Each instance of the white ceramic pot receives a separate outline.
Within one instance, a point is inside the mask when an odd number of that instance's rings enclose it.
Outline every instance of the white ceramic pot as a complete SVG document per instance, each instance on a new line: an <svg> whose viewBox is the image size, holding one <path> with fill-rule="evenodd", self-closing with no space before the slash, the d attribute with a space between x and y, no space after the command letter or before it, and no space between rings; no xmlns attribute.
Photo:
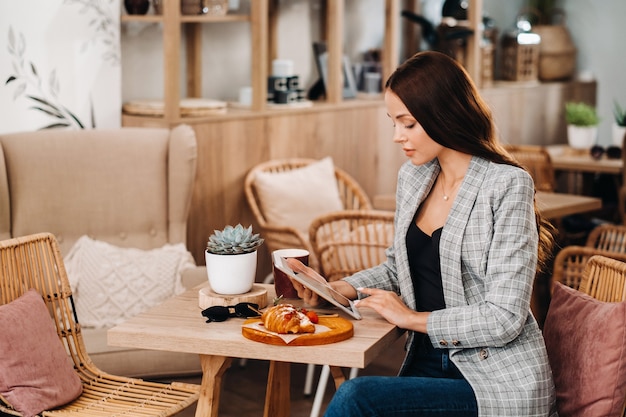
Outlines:
<svg viewBox="0 0 626 417"><path fill-rule="evenodd" d="M612 128L612 144L621 148L623 144L624 137L626 134L626 127L624 126L620 126L616 123L613 123Z"/></svg>
<svg viewBox="0 0 626 417"><path fill-rule="evenodd" d="M597 126L583 126L567 125L568 143L572 148L579 149L589 149L596 144L597 134Z"/></svg>
<svg viewBox="0 0 626 417"><path fill-rule="evenodd" d="M231 295L236 294L243 294L250 291L255 281L257 262L257 251L243 254L231 255L223 255L211 253L205 250L205 256L208 279L212 290L219 294Z"/></svg>

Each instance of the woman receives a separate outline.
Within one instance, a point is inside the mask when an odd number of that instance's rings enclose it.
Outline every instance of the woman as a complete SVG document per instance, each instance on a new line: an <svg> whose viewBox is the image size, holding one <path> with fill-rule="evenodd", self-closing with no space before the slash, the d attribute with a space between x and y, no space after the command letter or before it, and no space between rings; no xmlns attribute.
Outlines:
<svg viewBox="0 0 626 417"><path fill-rule="evenodd" d="M394 142L400 144L409 161L400 168L397 185L394 241L385 263L332 283L333 287L349 298L357 299L358 308L372 308L390 322L409 331L407 354L397 377L361 377L346 382L338 390L327 409L326 416L548 416L556 413L554 387L542 334L529 308L535 271L544 264L552 251L552 227L540 217L534 203L534 185L530 175L515 162L497 142L491 113L463 68L447 55L430 51L416 54L397 69L385 85L385 103L394 127ZM299 294L308 304L317 305L320 301L315 295L296 284Z"/></svg>

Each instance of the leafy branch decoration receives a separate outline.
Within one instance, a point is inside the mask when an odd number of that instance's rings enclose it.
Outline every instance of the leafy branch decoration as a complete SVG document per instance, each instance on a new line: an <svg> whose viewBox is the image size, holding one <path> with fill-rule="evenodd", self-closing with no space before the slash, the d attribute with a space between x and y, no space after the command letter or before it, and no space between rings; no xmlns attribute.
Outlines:
<svg viewBox="0 0 626 417"><path fill-rule="evenodd" d="M16 83L17 85L13 95L14 100L23 95L34 103L31 109L40 111L56 120L40 129L68 128L72 127L84 129L84 125L75 114L61 104L58 96L60 87L58 78L55 69L51 71L46 84L41 77L33 61L25 62L26 42L23 32L16 36L12 27L9 27L8 40L8 50L13 59L12 65L14 74L9 76L5 84ZM28 91L36 91L29 95Z"/></svg>
<svg viewBox="0 0 626 417"><path fill-rule="evenodd" d="M85 125L74 112L63 105L59 97L60 83L56 69L52 70L45 79L33 61L28 59L26 53L26 40L24 34L14 32L13 27L9 27L8 40L8 51L12 58L12 68L13 74L6 79L5 86L16 85L13 95L14 101L23 96L33 105L29 108L38 111L50 117L54 121L39 129L70 128L84 129ZM91 30L91 36L82 44L81 53L100 44L106 49L101 59L114 67L120 65L119 38L119 30L113 15L115 7L109 7L115 0L64 0L64 4L81 6L79 14L91 16L88 25ZM95 129L95 117L93 104L90 99L90 111L91 127Z"/></svg>
<svg viewBox="0 0 626 417"><path fill-rule="evenodd" d="M118 27L110 12L107 11L107 8L102 6L103 0L65 0L64 4L77 4L82 6L79 12L81 14L94 14L95 16L89 21L89 25L93 30L93 36L84 43L82 47L82 51L86 50L89 46L94 45L100 42L105 46L106 51L103 56L104 60L109 62L113 66L119 66L121 62L120 54L118 46L119 42L119 32ZM107 2L112 5L112 0ZM113 8L109 7L109 11Z"/></svg>

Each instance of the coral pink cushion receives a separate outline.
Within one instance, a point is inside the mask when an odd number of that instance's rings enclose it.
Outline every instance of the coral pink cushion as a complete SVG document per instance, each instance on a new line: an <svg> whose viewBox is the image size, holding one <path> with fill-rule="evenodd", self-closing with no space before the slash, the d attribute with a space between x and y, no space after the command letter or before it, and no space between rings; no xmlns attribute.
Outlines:
<svg viewBox="0 0 626 417"><path fill-rule="evenodd" d="M40 294L34 290L30 290L9 304L0 306L0 394L18 411L25 417L34 416L42 411L62 405L78 397L82 391L82 384L64 347L57 335L56 330L47 308Z"/></svg>
<svg viewBox="0 0 626 417"><path fill-rule="evenodd" d="M544 326L544 337L555 382L558 412L560 417L583 416L620 416L626 395L626 303L606 303L557 282L555 286L552 298Z"/></svg>

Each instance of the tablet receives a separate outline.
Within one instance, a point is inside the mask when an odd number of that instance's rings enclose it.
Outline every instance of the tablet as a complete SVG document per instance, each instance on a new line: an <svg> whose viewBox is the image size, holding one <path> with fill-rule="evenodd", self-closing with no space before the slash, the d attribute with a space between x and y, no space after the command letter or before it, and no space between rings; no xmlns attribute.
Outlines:
<svg viewBox="0 0 626 417"><path fill-rule="evenodd" d="M331 287L325 279L318 274L308 274L304 272L296 272L291 269L287 263L287 258L279 257L275 261L275 267L279 269L289 276L297 281L307 288L314 292L319 296L326 300L355 319L359 320L362 318L359 312L353 302Z"/></svg>

